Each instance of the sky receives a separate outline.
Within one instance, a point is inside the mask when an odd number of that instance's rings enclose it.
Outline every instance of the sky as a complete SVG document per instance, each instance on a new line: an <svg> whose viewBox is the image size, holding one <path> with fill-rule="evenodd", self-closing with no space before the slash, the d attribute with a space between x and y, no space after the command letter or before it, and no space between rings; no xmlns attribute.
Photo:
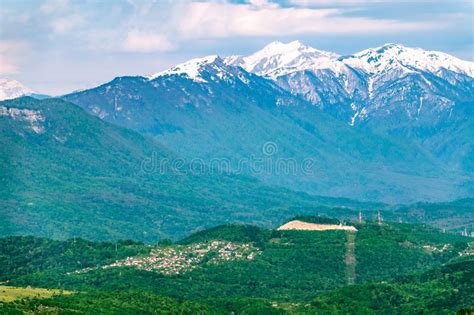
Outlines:
<svg viewBox="0 0 474 315"><path fill-rule="evenodd" d="M316 48L346 55L371 47L377 47L389 42L402 44L406 46L446 52L463 59L474 61L474 1L466 0L252 0L241 1L125 0L0 0L0 77L15 79L37 92L52 95L60 95L77 90L96 86L109 81L117 76L152 74L192 58L214 54L222 55L249 54L276 40L286 42L297 40Z"/></svg>

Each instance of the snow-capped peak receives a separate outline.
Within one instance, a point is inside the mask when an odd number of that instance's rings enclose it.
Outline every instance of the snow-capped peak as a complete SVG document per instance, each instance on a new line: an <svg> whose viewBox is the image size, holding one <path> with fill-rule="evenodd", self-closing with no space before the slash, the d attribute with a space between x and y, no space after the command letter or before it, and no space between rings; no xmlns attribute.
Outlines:
<svg viewBox="0 0 474 315"><path fill-rule="evenodd" d="M269 57L277 55L282 55L293 54L297 52L301 54L315 54L318 56L329 56L334 57L336 54L329 52L318 50L309 46L305 45L301 42L297 40L285 44L279 41L275 41L267 45L259 51L254 54L255 55L265 56Z"/></svg>
<svg viewBox="0 0 474 315"><path fill-rule="evenodd" d="M371 48L364 50L349 57L343 58L343 61L351 66L364 70L369 73L378 74L391 70L399 68L409 71L425 71L438 74L444 69L474 77L474 63L462 60L445 53L434 51L429 51L418 48L411 48L398 44L389 43L376 48Z"/></svg>
<svg viewBox="0 0 474 315"><path fill-rule="evenodd" d="M207 65L215 63L219 61L222 61L219 56L215 55L212 55L200 58L195 58L178 65L170 69L160 72L154 74L148 77L151 81L152 80L158 77L170 75L184 75L196 82L207 82L202 78L200 73L203 67Z"/></svg>
<svg viewBox="0 0 474 315"><path fill-rule="evenodd" d="M32 90L26 87L22 84L16 80L3 78L0 78L0 100L4 100L11 99L26 95L30 95L34 93Z"/></svg>
<svg viewBox="0 0 474 315"><path fill-rule="evenodd" d="M269 44L262 49L251 55L245 57L233 56L227 57L224 61L228 64L239 66L250 72L269 77L274 79L280 76L297 71L305 70L311 68L320 63L329 60L337 58L337 54L316 49L305 45L299 41L293 41L287 44L277 41Z"/></svg>

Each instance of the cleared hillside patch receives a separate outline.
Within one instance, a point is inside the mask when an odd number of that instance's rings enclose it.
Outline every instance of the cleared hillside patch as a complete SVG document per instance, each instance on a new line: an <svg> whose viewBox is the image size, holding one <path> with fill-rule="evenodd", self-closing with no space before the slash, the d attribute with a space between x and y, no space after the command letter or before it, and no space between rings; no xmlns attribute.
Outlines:
<svg viewBox="0 0 474 315"><path fill-rule="evenodd" d="M72 291L67 291L55 289L48 289L38 288L24 287L0 286L0 301L5 302L11 302L19 299L30 298L49 298L55 295L69 295L73 293Z"/></svg>
<svg viewBox="0 0 474 315"><path fill-rule="evenodd" d="M348 226L340 224L321 224L304 222L299 220L293 220L283 225L278 228L279 231L286 230L296 230L317 231L336 230L340 230L351 231L355 232L358 230L352 226Z"/></svg>

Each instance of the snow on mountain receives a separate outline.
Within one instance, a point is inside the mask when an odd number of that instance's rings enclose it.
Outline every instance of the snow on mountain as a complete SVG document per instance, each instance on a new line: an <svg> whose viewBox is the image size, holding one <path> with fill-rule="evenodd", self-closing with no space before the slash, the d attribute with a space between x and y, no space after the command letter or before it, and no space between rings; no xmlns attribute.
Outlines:
<svg viewBox="0 0 474 315"><path fill-rule="evenodd" d="M310 68L327 67L340 55L316 49L305 45L299 41L294 41L287 44L276 41L269 44L262 49L251 55L245 57L239 56L231 56L224 59L226 63L231 65L240 66L246 70L253 73L275 79L280 76Z"/></svg>
<svg viewBox="0 0 474 315"><path fill-rule="evenodd" d="M192 59L167 70L155 74L147 77L148 80L157 84L156 80L161 79L166 79L170 77L178 77L198 83L210 84L211 82L218 83L224 82L227 84L234 85L238 83L249 84L250 80L250 76L254 76L254 75L238 67L225 63L223 59L216 55L212 55L205 57ZM208 86L208 91L211 91Z"/></svg>
<svg viewBox="0 0 474 315"><path fill-rule="evenodd" d="M386 44L380 47L367 49L349 56L340 56L334 53L322 51L305 45L298 41L287 43L273 42L250 56L231 56L224 59L226 63L239 66L248 71L275 81L279 86L301 97L334 116L345 121L351 125L355 125L379 115L381 122L387 115L395 119L417 120L421 116L429 116L434 119L447 111L451 111L456 103L472 100L473 90L474 62L461 60L445 53L407 47L397 44Z"/></svg>
<svg viewBox="0 0 474 315"><path fill-rule="evenodd" d="M34 93L32 90L26 87L18 81L11 79L2 78L1 80L0 78L0 100L4 100L16 98L25 95L30 95Z"/></svg>
<svg viewBox="0 0 474 315"><path fill-rule="evenodd" d="M109 122L156 136L173 151L187 158L206 158L223 157L237 160L261 149L259 144L278 137L279 154L293 154L300 157L317 156L322 176L308 178L272 176L270 180L293 188L326 194L348 190L353 197L373 195L385 196L387 191L395 191L396 195L413 193L413 187L421 187L424 192L437 195L462 182L454 175L452 181L436 182L433 178L444 178L444 165L449 165L449 174L464 174L465 169L474 170L474 163L470 157L472 138L469 112L474 98L474 79L466 74L472 63L451 63L452 59L440 54L435 58L442 64L442 60L449 65L430 69L431 54L415 50L388 45L345 57L311 48L296 41L286 44L275 42L249 56L231 56L224 59L215 56L193 59L148 77L120 77L96 88L68 95L64 98ZM341 169L350 170L340 181ZM346 181L348 186L334 185ZM399 141L400 137L405 137L408 141ZM386 145L393 140L394 147ZM428 174L426 180L419 174ZM371 186L359 185L361 181Z"/></svg>
<svg viewBox="0 0 474 315"><path fill-rule="evenodd" d="M424 50L420 48L411 48L391 43L375 48L370 48L349 56L342 57L335 53L319 50L305 45L299 41L294 41L289 43L273 42L253 54L246 56L228 56L223 61L228 64L239 66L250 72L273 79L295 72L306 70L315 70L329 69L338 76L342 72L347 72L346 66L359 70L369 75L374 76L394 70L402 70L406 73L420 71L430 72L436 75L442 74L443 70L448 70L456 73L474 77L474 63L462 60L442 52Z"/></svg>
<svg viewBox="0 0 474 315"><path fill-rule="evenodd" d="M196 82L206 82L206 80L202 78L200 71L207 65L214 63L221 59L216 55L211 55L202 58L198 58L192 59L188 61L178 65L172 68L149 76L150 81L159 77L170 75L184 75L190 79Z"/></svg>
<svg viewBox="0 0 474 315"><path fill-rule="evenodd" d="M345 58L341 58L342 61L352 67L361 69L368 73L376 75L392 70L403 69L407 72L420 71L430 72L434 74L440 74L443 69L473 77L474 77L474 63L462 60L445 53L434 51L429 51L418 48L411 48L396 44L389 43L377 48L370 48Z"/></svg>

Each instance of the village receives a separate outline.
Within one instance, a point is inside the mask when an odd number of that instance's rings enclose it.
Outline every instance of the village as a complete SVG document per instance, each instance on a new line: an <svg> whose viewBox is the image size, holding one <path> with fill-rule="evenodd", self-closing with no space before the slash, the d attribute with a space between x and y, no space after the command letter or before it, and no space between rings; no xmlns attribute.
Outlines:
<svg viewBox="0 0 474 315"><path fill-rule="evenodd" d="M99 269L104 269L122 267L131 267L142 270L158 272L164 275L176 275L185 273L197 268L204 264L217 264L225 261L248 260L252 260L262 252L253 245L249 243L240 243L225 241L219 241L215 241L185 245L162 246L152 249L149 256L142 256L128 257L108 265L92 268L86 268L78 270L72 273L84 273Z"/></svg>

